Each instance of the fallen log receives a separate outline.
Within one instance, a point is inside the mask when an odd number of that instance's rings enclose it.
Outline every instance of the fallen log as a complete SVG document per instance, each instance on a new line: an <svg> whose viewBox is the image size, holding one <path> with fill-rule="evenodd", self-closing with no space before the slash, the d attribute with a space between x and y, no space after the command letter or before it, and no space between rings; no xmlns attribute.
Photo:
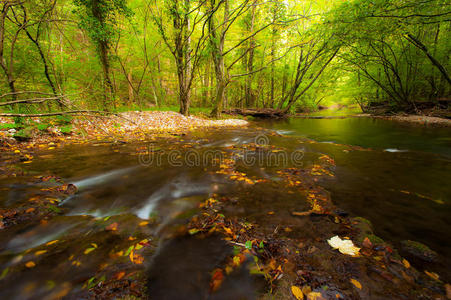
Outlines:
<svg viewBox="0 0 451 300"><path fill-rule="evenodd" d="M243 109L239 108L234 108L230 109L221 111L226 114L235 115L250 116L258 118L284 118L288 116L287 113L281 110L276 109L264 108L259 109L257 108L247 108Z"/></svg>

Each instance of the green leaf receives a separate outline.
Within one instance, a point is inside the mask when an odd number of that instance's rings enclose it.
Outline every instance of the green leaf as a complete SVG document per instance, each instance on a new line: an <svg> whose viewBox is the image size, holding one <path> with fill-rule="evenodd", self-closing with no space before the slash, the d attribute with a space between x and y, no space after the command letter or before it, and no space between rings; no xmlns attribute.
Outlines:
<svg viewBox="0 0 451 300"><path fill-rule="evenodd" d="M247 241L245 244L246 249L247 249L251 250L252 248L252 241Z"/></svg>

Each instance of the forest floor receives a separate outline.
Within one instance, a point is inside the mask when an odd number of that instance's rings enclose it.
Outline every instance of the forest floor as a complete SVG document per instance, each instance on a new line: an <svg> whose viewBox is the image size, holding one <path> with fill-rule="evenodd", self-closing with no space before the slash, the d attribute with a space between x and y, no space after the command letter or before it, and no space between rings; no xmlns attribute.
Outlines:
<svg viewBox="0 0 451 300"><path fill-rule="evenodd" d="M214 172L243 185L233 196L214 195L198 205L198 213L189 217L187 223L174 229L171 233L176 246L157 253L158 259L163 262L162 267L154 266L149 276L145 260L155 253L159 243L158 239L148 234L160 225L152 220L148 221L118 216L89 220L96 224L93 238L97 236L99 240L89 245L85 236L75 237L73 241L55 240L26 252L1 273L0 280L13 283L29 270L46 269L46 262L54 264L53 255L66 254L81 244L87 248L60 264L69 268L98 267L85 264L90 253L108 253L108 260L96 270L95 276L85 278L84 288L78 298L120 298L133 296L129 299L146 298L148 280L154 285L165 287L149 293L158 300L158 292L190 294L178 280L189 283L196 277L165 266L164 261L181 266L187 261L172 262L171 251L183 251L195 241L199 257L190 257L204 262L214 250L218 236L234 249L234 254L223 256L219 266L205 272L203 298L222 299L236 299L234 285L252 285L242 271L248 267L256 280L263 283L261 299L375 299L398 298L451 299L451 286L441 281L436 273L418 271L389 244L375 236L369 221L361 218L352 218L335 207L328 193L315 183L320 176L332 176L334 160L323 154L318 164L300 169L293 168L276 170L282 181L274 182L265 178L255 178L240 171L231 158L225 160ZM44 189L24 203L12 208L0 209L0 232L11 234L27 224L46 224L65 212L59 205L61 199L77 193L77 187L60 179L54 174L27 174L19 166L33 162L34 155L42 150L50 151L71 143L79 144L104 142L113 144L145 141L151 134L151 139L163 143L160 147L190 148L196 144L179 138L194 129L246 126L248 121L234 119L210 120L194 117L186 117L174 112L129 112L107 117L76 117L71 120L32 120L28 121L29 132L18 141L12 136L24 129L4 127L0 134L0 179L14 178L18 181L53 182L54 186ZM261 212L259 219L252 223L244 217L231 212L255 205L256 190L264 191L261 195L273 205L281 193L298 194L308 202L299 211L288 213L275 210ZM275 152L284 150L253 144L243 144L232 149L236 151L262 151ZM71 293L72 284L63 284L52 287L54 299ZM193 253L178 255L187 260ZM129 227L138 229L129 237ZM335 235L342 236L343 240L330 238ZM4 124L13 124L8 120L0 120Z"/></svg>
<svg viewBox="0 0 451 300"><path fill-rule="evenodd" d="M9 118L0 117L0 145L8 146L16 145L18 141L23 142L21 145L28 144L38 144L62 142L67 143L74 141L104 140L125 141L129 142L142 140L147 134L183 134L195 129L204 128L239 127L248 125L248 121L237 119L232 119L214 120L193 116L184 116L178 113L170 111L145 111L143 112L125 112L109 115L99 115L67 116L43 118L28 118L23 125L14 124L13 119Z"/></svg>

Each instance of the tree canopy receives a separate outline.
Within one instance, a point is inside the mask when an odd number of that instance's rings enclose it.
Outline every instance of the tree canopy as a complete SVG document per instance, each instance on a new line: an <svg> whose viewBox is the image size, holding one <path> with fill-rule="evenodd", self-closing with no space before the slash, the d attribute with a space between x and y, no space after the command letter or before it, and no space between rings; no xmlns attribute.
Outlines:
<svg viewBox="0 0 451 300"><path fill-rule="evenodd" d="M189 0L23 0L6 0L1 2L0 37L0 65L4 78L0 81L2 108L10 112L31 113L73 109L140 110L158 106L178 106L181 113L189 114L191 107L206 107L216 117L226 108L271 108L289 111L312 109L325 102L357 103L364 109L376 104L384 104L396 109L415 109L420 101L435 103L450 98L451 3L440 0L377 0L327 1Z"/></svg>

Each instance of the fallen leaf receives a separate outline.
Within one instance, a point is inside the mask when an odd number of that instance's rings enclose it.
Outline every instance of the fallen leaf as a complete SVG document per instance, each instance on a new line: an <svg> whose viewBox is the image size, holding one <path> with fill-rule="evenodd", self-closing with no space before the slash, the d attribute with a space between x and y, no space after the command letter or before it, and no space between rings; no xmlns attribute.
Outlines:
<svg viewBox="0 0 451 300"><path fill-rule="evenodd" d="M212 279L210 283L210 288L212 292L215 292L221 285L224 278L224 277L223 273L221 269L216 269L214 273L213 274Z"/></svg>
<svg viewBox="0 0 451 300"><path fill-rule="evenodd" d="M116 280L118 280L122 279L125 275L126 274L125 271L123 271L116 273L115 276L114 276Z"/></svg>
<svg viewBox="0 0 451 300"><path fill-rule="evenodd" d="M425 275L426 274L433 279L438 281L439 279L439 275L433 272L430 272L425 270L424 273L425 271Z"/></svg>
<svg viewBox="0 0 451 300"><path fill-rule="evenodd" d="M118 227L118 223L116 222L115 222L111 224L106 227L105 230L110 231L116 231Z"/></svg>
<svg viewBox="0 0 451 300"><path fill-rule="evenodd" d="M364 237L366 238L364 239L362 245L364 246L362 247L368 248L372 248L373 245L372 244L368 237Z"/></svg>
<svg viewBox="0 0 451 300"><path fill-rule="evenodd" d="M304 299L304 295L302 291L299 287L295 286L291 286L291 291L293 295L294 295L297 300L301 300Z"/></svg>
<svg viewBox="0 0 451 300"><path fill-rule="evenodd" d="M361 290L362 288L362 286L360 282L355 279L351 278L350 281L354 286Z"/></svg>
<svg viewBox="0 0 451 300"><path fill-rule="evenodd" d="M196 228L193 228L188 231L190 235L193 235L199 232L200 230Z"/></svg>
<svg viewBox="0 0 451 300"><path fill-rule="evenodd" d="M141 222L140 221L139 226L145 226L149 224L149 222L145 221Z"/></svg>
<svg viewBox="0 0 451 300"><path fill-rule="evenodd" d="M223 228L226 233L232 235L233 233L231 229L227 227L224 226Z"/></svg>
<svg viewBox="0 0 451 300"><path fill-rule="evenodd" d="M307 299L310 300L317 300L324 299L324 298L320 292L311 292L307 295Z"/></svg>
<svg viewBox="0 0 451 300"><path fill-rule="evenodd" d="M34 211L36 209L32 207L30 208L28 208L25 212L25 213L29 213Z"/></svg>
<svg viewBox="0 0 451 300"><path fill-rule="evenodd" d="M403 259L402 262L405 267L406 268L410 268L410 263L405 259Z"/></svg>
<svg viewBox="0 0 451 300"><path fill-rule="evenodd" d="M32 261L27 262L25 265L27 268L32 268L36 266L36 264Z"/></svg>
<svg viewBox="0 0 451 300"><path fill-rule="evenodd" d="M44 254L48 251L46 250L39 250L41 251L36 251L35 254L37 256Z"/></svg>
<svg viewBox="0 0 451 300"><path fill-rule="evenodd" d="M359 252L360 248L354 246L353 242L350 240L343 240L337 236L335 236L328 240L327 241L333 249L338 249L340 253L352 256L357 256Z"/></svg>

